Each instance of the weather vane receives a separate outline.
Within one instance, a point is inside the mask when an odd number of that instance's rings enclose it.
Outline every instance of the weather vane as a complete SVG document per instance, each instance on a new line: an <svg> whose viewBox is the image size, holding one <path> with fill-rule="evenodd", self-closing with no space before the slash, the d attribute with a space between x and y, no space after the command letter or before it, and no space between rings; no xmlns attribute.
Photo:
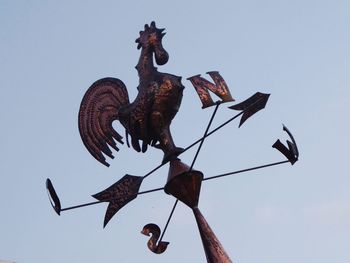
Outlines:
<svg viewBox="0 0 350 263"><path fill-rule="evenodd" d="M111 148L118 151L117 142L123 144L122 136L112 127L112 122L118 119L125 129L127 147L130 147L129 140L130 135L132 148L139 152L146 152L148 145L162 150L164 154L162 162L156 167L142 176L136 176L127 174L111 186L93 196L98 201L65 208L61 207L60 200L50 179L46 180L46 185L52 206L58 215L64 211L105 202L109 204L104 219L104 227L119 210L139 195L162 190L177 198L162 232L156 224L146 224L140 233L150 236L147 245L152 252L159 254L165 251L169 243L162 240L170 221L179 200L188 206L193 211L199 230L208 263L223 263L232 262L223 247L198 208L201 185L203 181L209 180L286 163L294 164L298 159L299 154L295 140L289 130L283 125L283 130L287 132L291 140L287 140L287 147L278 139L272 146L285 156L286 160L204 178L204 173L194 169L194 165L206 138L237 118L241 117L239 127L249 118L257 112L264 109L270 95L258 92L246 100L227 108L240 112L228 120L210 131L211 125L219 107L222 103L234 101L225 81L217 71L207 72L212 79L213 83L198 75L188 78L194 87L202 103L202 108L215 107L203 136L185 148L176 147L170 129L171 122L180 108L184 88L181 77L166 73L159 72L153 63L153 56L158 65L163 65L167 63L169 57L162 45L162 39L165 34L163 28L159 30L153 21L150 25L145 25L144 30L136 40L137 48L142 50L136 67L139 77L138 93L134 101L130 103L126 87L122 81L116 78L103 78L92 84L83 97L79 112L79 129L82 140L87 149L94 158L104 165L109 166L104 155L114 159ZM166 186L144 191L139 191L142 181L169 162L169 172ZM190 165L183 163L179 157L182 153L199 144L195 155ZM220 101L214 102L209 91L219 97Z"/></svg>

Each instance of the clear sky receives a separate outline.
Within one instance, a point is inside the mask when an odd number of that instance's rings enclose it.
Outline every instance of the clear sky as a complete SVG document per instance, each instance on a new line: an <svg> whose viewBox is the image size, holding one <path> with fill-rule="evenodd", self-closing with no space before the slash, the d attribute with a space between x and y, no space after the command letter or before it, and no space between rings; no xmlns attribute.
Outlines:
<svg viewBox="0 0 350 263"><path fill-rule="evenodd" d="M346 263L350 262L350 202L348 162L349 153L350 53L350 2L345 0L240 1L24 1L0 0L0 87L1 91L0 170L0 259L24 263L93 262L206 262L193 214L185 205L179 204L164 238L171 243L164 254L155 255L145 246L149 238L139 233L145 224L153 222L163 228L175 199L161 192L140 196L117 214L103 230L102 226L106 205L102 204L56 215L50 206L45 187L46 178L51 178L64 207L92 201L91 195L101 191L118 180L125 174L143 175L159 164L163 153L153 148L144 155L122 146L108 169L93 159L82 144L77 127L77 116L81 99L89 86L97 79L108 76L120 78L127 86L131 99L136 98L138 78L135 68L139 55L134 42L143 26L153 20L167 31L163 44L170 56L169 62L158 70L182 76L185 88L182 106L172 125L173 136L177 145L185 147L202 135L213 109L202 110L198 97L187 78L197 74L207 77L206 71L218 70L226 81L237 103L258 92L272 93L266 109L256 114L239 129L237 120L206 140L195 167L207 176L283 160L283 156L270 146L278 139L289 139L282 130L282 122L294 133L300 152L300 161L293 166L288 164L203 183L199 207L234 262L285 263L299 262ZM169 168L165 166L143 183L141 190L164 186ZM221 105L213 126L218 125L236 113L226 107L232 104ZM180 157L186 163L190 163L195 153L193 149Z"/></svg>

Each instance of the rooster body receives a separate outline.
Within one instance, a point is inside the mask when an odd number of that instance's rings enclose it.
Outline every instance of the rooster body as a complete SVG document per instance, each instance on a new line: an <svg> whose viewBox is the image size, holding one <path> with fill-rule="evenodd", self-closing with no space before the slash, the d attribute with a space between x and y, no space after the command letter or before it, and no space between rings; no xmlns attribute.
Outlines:
<svg viewBox="0 0 350 263"><path fill-rule="evenodd" d="M164 154L163 162L167 161L181 153L184 150L175 146L170 130L170 125L172 120L178 111L180 106L184 87L181 82L181 77L171 74L158 72L157 68L153 64L153 55L158 65L162 65L168 62L168 54L163 47L161 41L165 33L163 33L164 29L157 29L153 21L149 26L145 24L145 30L140 32L140 36L136 41L141 52L140 58L136 67L139 77L138 95L131 104L126 87L122 81L116 78L104 78L97 81L88 89L81 103L79 114L79 131L84 144L90 153L100 162L109 167L109 165L102 153L112 158L114 158L109 146L118 151L115 140L123 144L122 137L113 129L112 122L115 120L119 120L126 130L126 134L131 136L131 142L134 149L139 152L146 152L148 144L162 150ZM142 147L140 147L139 141L142 141Z"/></svg>

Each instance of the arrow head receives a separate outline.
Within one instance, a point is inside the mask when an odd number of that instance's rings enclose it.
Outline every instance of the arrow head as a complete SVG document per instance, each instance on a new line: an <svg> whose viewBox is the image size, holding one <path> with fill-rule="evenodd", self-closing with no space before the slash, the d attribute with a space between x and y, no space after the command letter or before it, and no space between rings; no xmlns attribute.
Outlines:
<svg viewBox="0 0 350 263"><path fill-rule="evenodd" d="M265 108L266 105L269 98L270 94L266 94L258 92L246 100L238 104L229 107L230 109L242 111L244 112L240 121L239 127L249 118L256 113L261 110Z"/></svg>
<svg viewBox="0 0 350 263"><path fill-rule="evenodd" d="M114 184L106 189L92 196L96 199L100 201L110 202L109 203L105 216L104 221L104 228L114 215L123 207L137 197L138 192L144 177L135 176L127 174Z"/></svg>

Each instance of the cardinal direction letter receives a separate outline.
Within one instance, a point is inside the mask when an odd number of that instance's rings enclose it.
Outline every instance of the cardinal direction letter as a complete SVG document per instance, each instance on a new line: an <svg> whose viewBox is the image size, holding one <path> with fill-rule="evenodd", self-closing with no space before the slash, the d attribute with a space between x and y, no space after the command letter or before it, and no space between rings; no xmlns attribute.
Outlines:
<svg viewBox="0 0 350 263"><path fill-rule="evenodd" d="M216 71L207 72L215 83L212 83L198 75L193 76L189 78L195 89L202 103L202 109L215 105L215 103L212 99L210 95L208 90L209 90L218 96L221 100L221 102L230 102L234 100L231 95L228 87L225 81L220 74Z"/></svg>
<svg viewBox="0 0 350 263"><path fill-rule="evenodd" d="M164 252L166 250L169 243L170 242L160 241L159 240L159 239L161 232L160 228L155 224L151 223L146 225L145 225L141 233L147 236L151 236L151 237L147 243L148 247L153 253L160 254ZM158 245L157 243L158 241Z"/></svg>
<svg viewBox="0 0 350 263"><path fill-rule="evenodd" d="M292 165L298 160L299 156L299 152L294 138L290 131L288 130L286 126L283 125L283 129L289 136L292 141L292 142L288 140L287 141L288 148L287 146L285 146L279 139L271 146L281 152L289 161Z"/></svg>

